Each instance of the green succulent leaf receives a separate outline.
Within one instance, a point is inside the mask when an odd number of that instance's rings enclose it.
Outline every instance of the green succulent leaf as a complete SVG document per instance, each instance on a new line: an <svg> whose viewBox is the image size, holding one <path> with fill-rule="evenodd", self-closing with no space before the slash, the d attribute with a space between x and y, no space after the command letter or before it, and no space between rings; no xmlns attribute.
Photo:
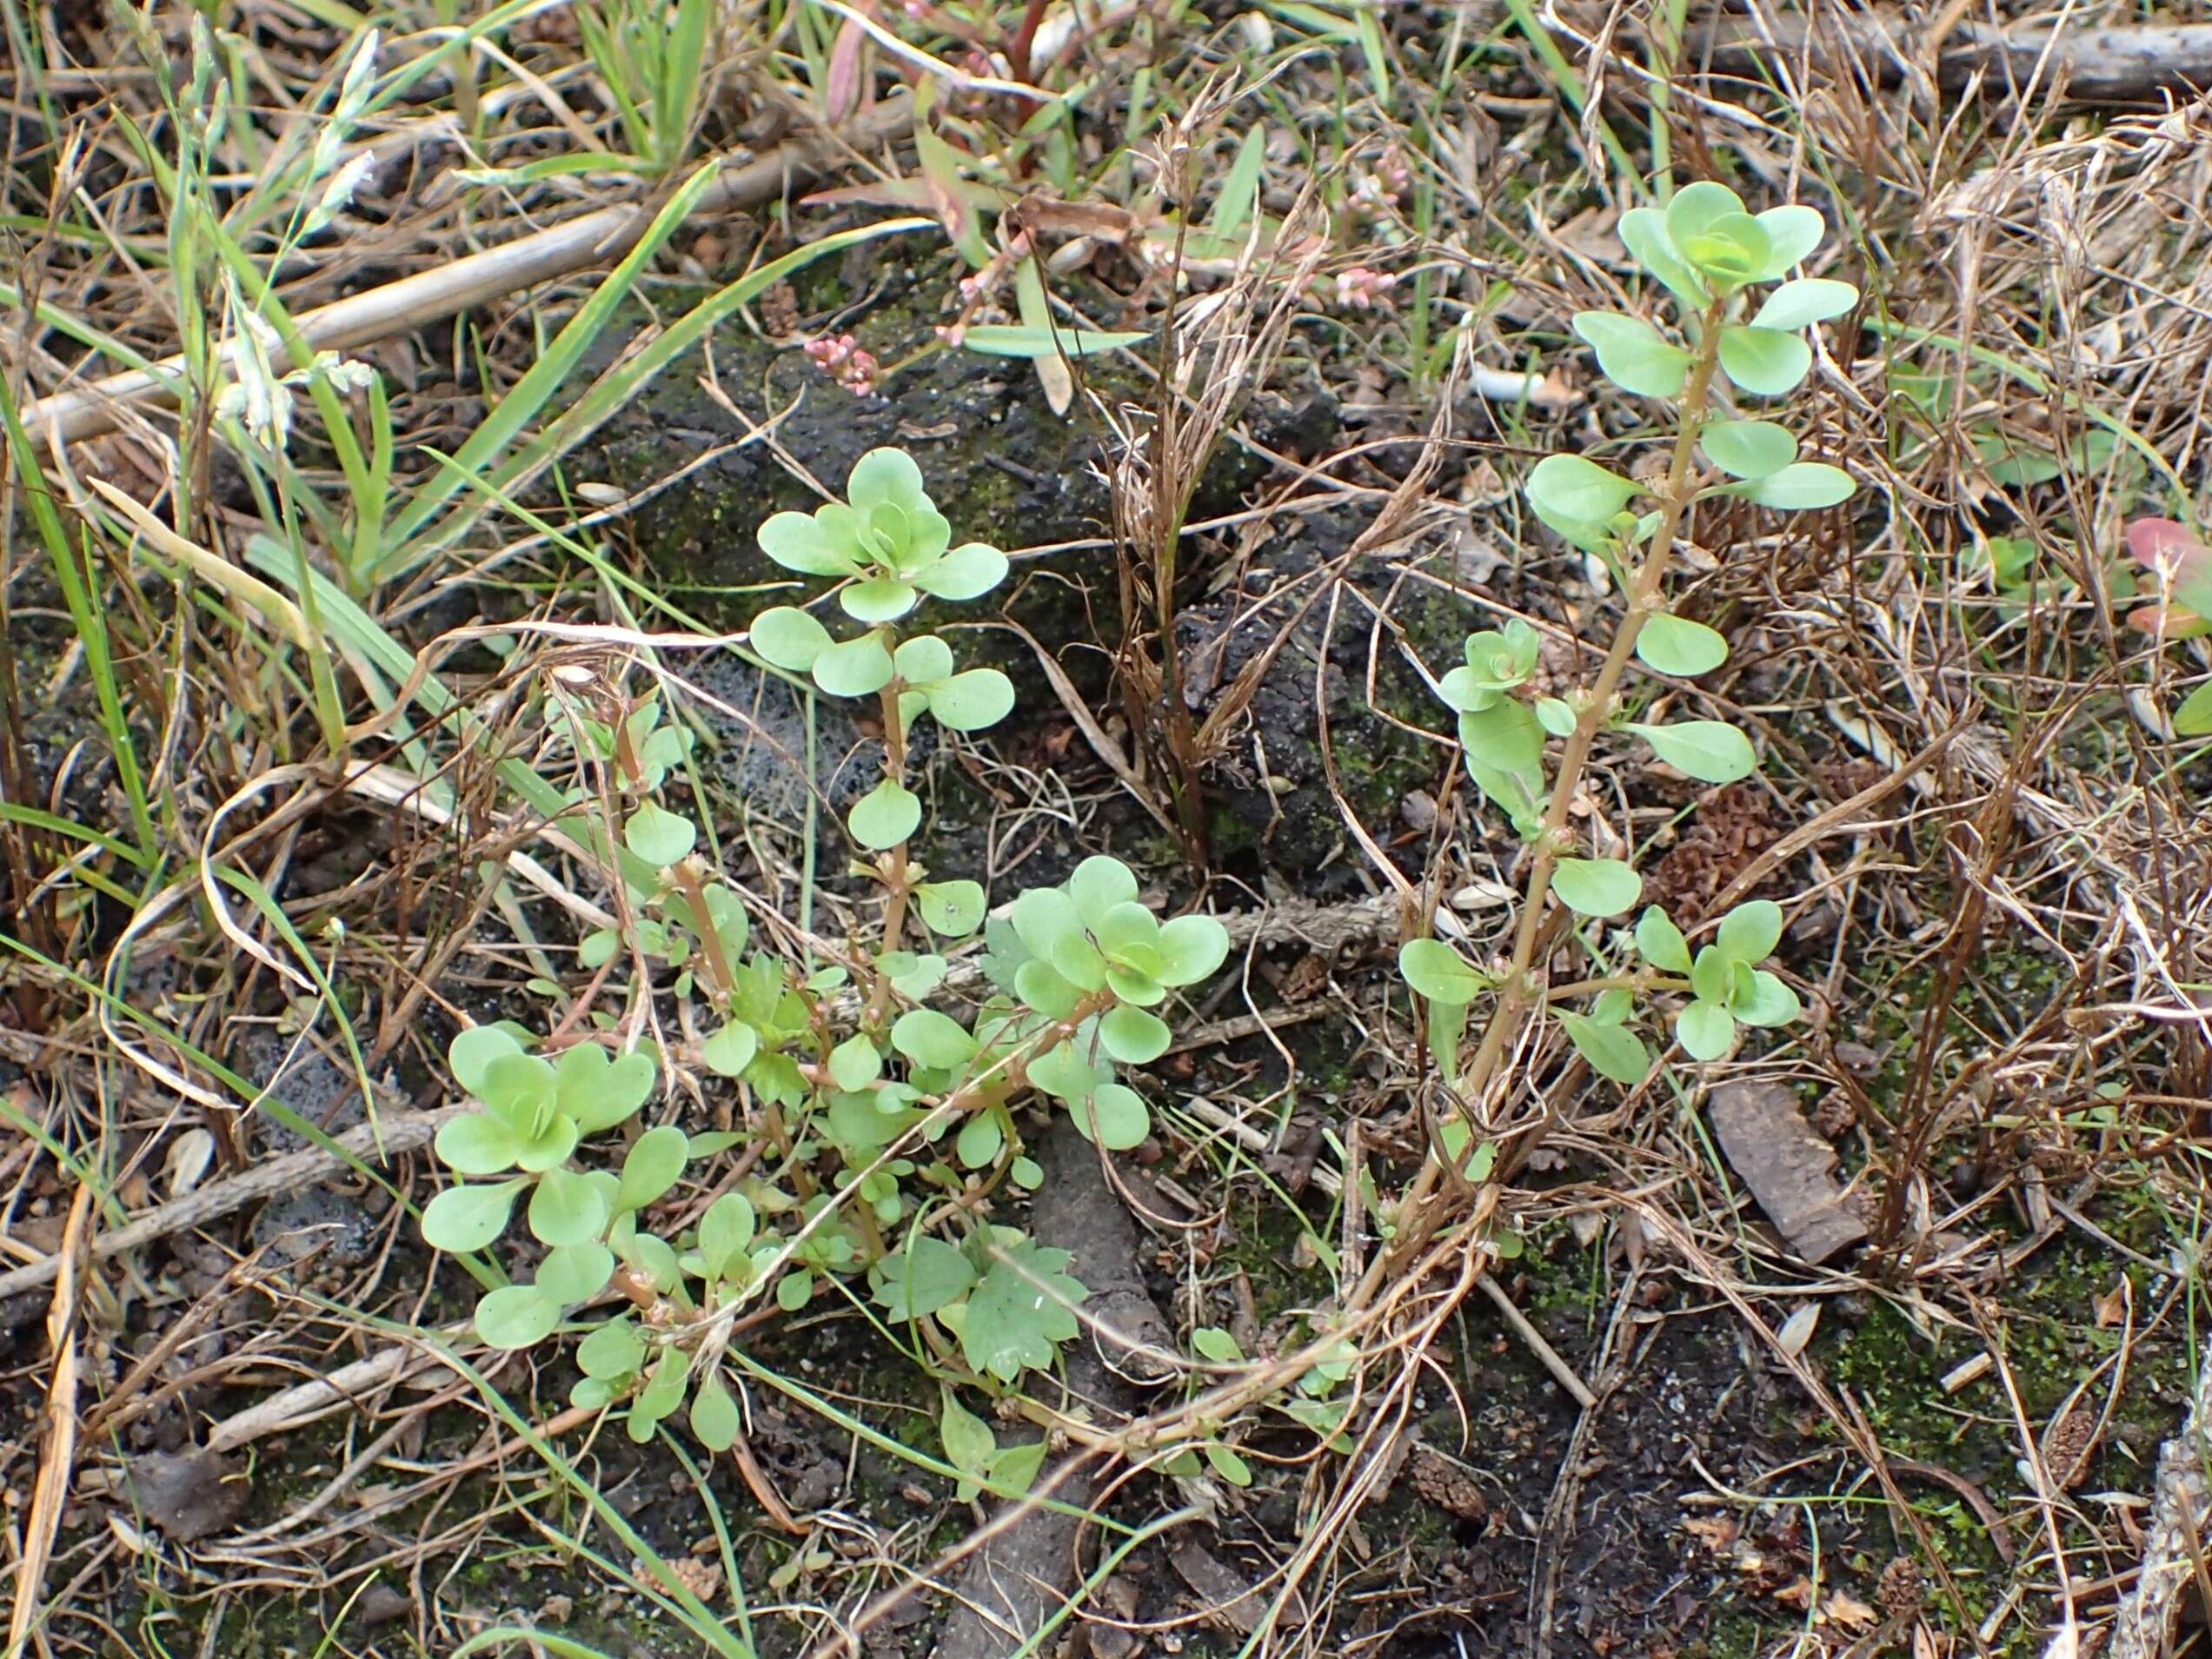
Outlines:
<svg viewBox="0 0 2212 1659"><path fill-rule="evenodd" d="M1637 924L1635 933L1637 950L1646 962L1666 972L1686 975L1691 971L1691 959L1685 936L1660 907L1655 906L1647 907Z"/></svg>
<svg viewBox="0 0 2212 1659"><path fill-rule="evenodd" d="M1071 1117L1079 1133L1110 1151L1128 1151L1142 1145L1152 1131L1149 1110L1140 1095L1125 1085L1102 1082L1094 1088L1088 1100L1070 1103Z"/></svg>
<svg viewBox="0 0 2212 1659"><path fill-rule="evenodd" d="M1830 464L1799 461L1741 489L1745 498L1759 505L1786 511L1812 510L1835 506L1850 498L1857 486L1848 473Z"/></svg>
<svg viewBox="0 0 2212 1659"><path fill-rule="evenodd" d="M1729 960L1755 966L1771 954L1780 941L1785 920L1780 905L1762 899L1735 906L1721 921L1715 938L1715 945Z"/></svg>
<svg viewBox="0 0 2212 1659"><path fill-rule="evenodd" d="M1579 914L1602 918L1620 915L1633 906L1641 894L1644 879L1631 866L1618 860L1561 858L1553 871L1552 886L1563 903Z"/></svg>
<svg viewBox="0 0 2212 1659"><path fill-rule="evenodd" d="M1639 491L1632 482L1578 455L1552 455L1539 461L1531 472L1524 487L1531 507L1541 521L1575 546L1592 551L1603 549L1613 537L1612 522Z"/></svg>
<svg viewBox="0 0 2212 1659"><path fill-rule="evenodd" d="M866 513L886 505L910 514L929 510L932 505L919 463L907 452L889 446L867 451L858 461L848 475L847 497L854 510Z"/></svg>
<svg viewBox="0 0 2212 1659"><path fill-rule="evenodd" d="M890 682L893 674L893 662L880 634L873 631L853 640L827 646L815 657L811 672L816 685L826 693L843 697L871 696Z"/></svg>
<svg viewBox="0 0 2212 1659"><path fill-rule="evenodd" d="M484 1069L481 1098L490 1112L530 1142L542 1134L555 1113L557 1097L556 1075L552 1065L540 1057L516 1052L497 1055Z"/></svg>
<svg viewBox="0 0 2212 1659"><path fill-rule="evenodd" d="M1757 769L1757 754L1748 738L1731 726L1718 721L1694 720L1664 725L1631 723L1627 728L1644 739L1663 760L1687 775L1708 783L1723 784L1739 780Z"/></svg>
<svg viewBox="0 0 2212 1659"><path fill-rule="evenodd" d="M536 1289L558 1306L566 1307L587 1302L604 1290L612 1276L616 1261L613 1251L605 1244L595 1240L588 1240L550 1250L540 1265L535 1280Z"/></svg>
<svg viewBox="0 0 2212 1659"><path fill-rule="evenodd" d="M688 1159L688 1136L676 1125L663 1125L646 1131L631 1147L625 1158L614 1207L618 1211L640 1210L657 1201L676 1185Z"/></svg>
<svg viewBox="0 0 2212 1659"><path fill-rule="evenodd" d="M1797 459L1800 448L1797 438L1784 427L1773 421L1745 419L1712 421L1702 429L1699 441L1707 455L1722 472L1737 480L1756 481L1782 471Z"/></svg>
<svg viewBox="0 0 2212 1659"><path fill-rule="evenodd" d="M979 1169L987 1167L995 1161L1005 1143L1004 1130L996 1112L985 1112L971 1118L956 1138L954 1146L956 1156L962 1168Z"/></svg>
<svg viewBox="0 0 2212 1659"><path fill-rule="evenodd" d="M838 591L838 601L846 614L863 624L874 626L894 621L906 615L920 601L916 587L895 576L880 575L854 581Z"/></svg>
<svg viewBox="0 0 2212 1659"><path fill-rule="evenodd" d="M1501 699L1487 707L1459 714L1458 735L1468 762L1496 772L1511 773L1523 772L1539 766L1543 756L1545 731L1530 706L1511 699Z"/></svg>
<svg viewBox="0 0 2212 1659"><path fill-rule="evenodd" d="M1124 1004L1106 1012L1099 1022L1099 1039L1108 1053L1125 1065L1147 1065L1166 1052L1172 1040L1172 1033L1166 1023L1145 1009Z"/></svg>
<svg viewBox="0 0 2212 1659"><path fill-rule="evenodd" d="M1810 278L1784 282L1770 293L1752 322L1754 327L1792 332L1849 312L1859 299L1858 290L1851 283L1829 279Z"/></svg>
<svg viewBox="0 0 2212 1659"><path fill-rule="evenodd" d="M1159 926L1158 936L1158 967L1151 972L1163 984L1173 986L1189 985L1208 978L1220 967L1230 946L1226 930L1219 921L1210 915L1192 914L1172 919Z"/></svg>
<svg viewBox="0 0 2212 1659"><path fill-rule="evenodd" d="M557 1110L575 1123L580 1136L600 1133L628 1121L653 1095L660 1071L656 1054L642 1047L610 1059L597 1044L580 1044L564 1052L556 1067Z"/></svg>
<svg viewBox="0 0 2212 1659"><path fill-rule="evenodd" d="M857 574L859 564L854 515L848 508L833 504L811 515L794 512L778 513L764 522L756 534L761 550L778 565L803 574L833 577Z"/></svg>
<svg viewBox="0 0 2212 1659"><path fill-rule="evenodd" d="M722 1077L741 1077L759 1051L759 1035L751 1026L733 1019L706 1040L701 1046L701 1058L711 1071Z"/></svg>
<svg viewBox="0 0 2212 1659"><path fill-rule="evenodd" d="M1592 310L1578 312L1573 318L1574 333L1595 348L1601 371L1619 388L1639 395L1670 398L1681 395L1691 359L1687 350L1665 340L1651 324L1637 317Z"/></svg>
<svg viewBox="0 0 2212 1659"><path fill-rule="evenodd" d="M459 1174L482 1176L500 1174L515 1166L525 1149L526 1143L507 1123L488 1112L471 1112L450 1120L440 1128L434 1145L440 1158Z"/></svg>
<svg viewBox="0 0 2212 1659"><path fill-rule="evenodd" d="M1072 1013L1079 1000L1082 993L1044 961L1032 959L1020 964L1013 977L1013 989L1021 1002L1038 1013L1051 1019L1064 1019Z"/></svg>
<svg viewBox="0 0 2212 1659"><path fill-rule="evenodd" d="M1698 950L1692 964L1691 977L1693 993L1698 999L1724 1005L1733 989L1733 962L1715 946L1707 946Z"/></svg>
<svg viewBox="0 0 2212 1659"><path fill-rule="evenodd" d="M1725 325L1721 330L1718 361L1730 381L1744 391L1760 396L1778 396L1793 390L1810 370L1812 357L1809 345L1795 333L1744 325Z"/></svg>
<svg viewBox="0 0 2212 1659"><path fill-rule="evenodd" d="M676 1289L681 1280L681 1269L675 1251L667 1242L650 1233L633 1231L622 1240L619 1253L623 1263L641 1275L663 1294Z"/></svg>
<svg viewBox="0 0 2212 1659"><path fill-rule="evenodd" d="M731 1266L743 1258L755 1235L756 1219L753 1205L741 1192L727 1192L715 1198L701 1217L698 1231L699 1251L710 1277L718 1280L729 1278Z"/></svg>
<svg viewBox="0 0 2212 1659"><path fill-rule="evenodd" d="M1578 721L1574 707L1564 699L1554 696L1539 698L1534 706L1535 719L1544 732L1551 736L1564 739L1571 735Z"/></svg>
<svg viewBox="0 0 2212 1659"><path fill-rule="evenodd" d="M1651 1056L1644 1043L1632 1032L1617 1025L1604 1023L1582 1015L1564 1012L1560 1020L1575 1048L1598 1074L1628 1086L1640 1083L1650 1070Z"/></svg>
<svg viewBox="0 0 2212 1659"><path fill-rule="evenodd" d="M634 1320L626 1316L602 1324L583 1338L576 1349L576 1363L588 1377L608 1379L625 1378L637 1374L646 1357L646 1346Z"/></svg>
<svg viewBox="0 0 2212 1659"><path fill-rule="evenodd" d="M897 676L909 686L930 686L949 677L954 670L955 659L949 645L937 635L921 634L900 641L893 655Z"/></svg>
<svg viewBox="0 0 2212 1659"><path fill-rule="evenodd" d="M1750 214L1739 213L1713 219L1687 242L1677 238L1677 245L1711 285L1730 288L1762 279L1772 259L1772 248L1763 227Z"/></svg>
<svg viewBox="0 0 2212 1659"><path fill-rule="evenodd" d="M1425 938L1407 941L1399 950L1399 972L1412 989L1432 1003L1463 1006L1471 1002L1493 982L1470 966L1455 950L1439 939Z"/></svg>
<svg viewBox="0 0 2212 1659"><path fill-rule="evenodd" d="M1085 924L1095 926L1117 907L1137 901L1139 890L1136 877L1125 863L1108 855L1094 855L1083 860L1073 872L1066 886L1066 893Z"/></svg>
<svg viewBox="0 0 2212 1659"><path fill-rule="evenodd" d="M957 602L975 599L994 589L1006 576L1009 567L1005 554L983 543L972 542L953 548L909 578L916 586L939 598Z"/></svg>
<svg viewBox="0 0 2212 1659"><path fill-rule="evenodd" d="M624 826L624 844L643 861L658 868L675 865L689 855L698 833L692 821L648 801L641 803L630 814Z"/></svg>
<svg viewBox="0 0 2212 1659"><path fill-rule="evenodd" d="M708 1372L694 1390L688 1421L694 1437L709 1450L719 1453L728 1450L735 1443L741 1428L740 1411L717 1370Z"/></svg>
<svg viewBox="0 0 2212 1659"><path fill-rule="evenodd" d="M534 1285L513 1285L493 1290L478 1301L474 1316L477 1336L489 1347L508 1350L528 1349L549 1337L559 1324L562 1305Z"/></svg>
<svg viewBox="0 0 2212 1659"><path fill-rule="evenodd" d="M1716 1003L1700 999L1687 1005L1676 1018L1676 1035L1684 1052L1699 1061L1712 1061L1725 1056L1734 1043L1736 1021L1726 1007Z"/></svg>
<svg viewBox="0 0 2212 1659"><path fill-rule="evenodd" d="M579 1244L599 1238L611 1218L606 1201L598 1185L581 1171L554 1168L541 1177L532 1194L527 1218L532 1233L544 1244L554 1247Z"/></svg>
<svg viewBox="0 0 2212 1659"><path fill-rule="evenodd" d="M1011 680L996 668L982 667L955 674L927 691L927 705L933 716L948 729L965 732L982 729L1000 722L1014 707L1014 693Z"/></svg>
<svg viewBox="0 0 2212 1659"><path fill-rule="evenodd" d="M433 1247L449 1253L467 1253L484 1248L498 1238L508 1224L515 1200L527 1183L520 1178L493 1184L466 1184L449 1188L435 1196L423 1211L421 1224L423 1238Z"/></svg>
<svg viewBox="0 0 2212 1659"><path fill-rule="evenodd" d="M952 939L972 934L983 920L986 902L984 889L976 881L962 880L920 884L914 891L915 905L925 924L934 932Z"/></svg>
<svg viewBox="0 0 2212 1659"><path fill-rule="evenodd" d="M1663 210L1666 235L1676 248L1682 250L1691 237L1700 235L1716 222L1744 215L1744 204L1734 190L1717 182L1698 180L1677 190Z"/></svg>
<svg viewBox="0 0 2212 1659"><path fill-rule="evenodd" d="M1803 1008L1794 991L1777 975L1766 970L1753 970L1750 975L1748 988L1739 988L1728 1005L1732 1016L1743 1024L1763 1028L1786 1025L1800 1017Z"/></svg>
<svg viewBox="0 0 2212 1659"><path fill-rule="evenodd" d="M840 1089L850 1092L864 1088L881 1076L881 1057L873 1040L864 1033L856 1033L831 1049L827 1064L832 1081Z"/></svg>
<svg viewBox="0 0 2212 1659"><path fill-rule="evenodd" d="M1771 255L1764 275L1769 279L1782 275L1802 261L1817 247L1825 232L1825 222L1815 209L1793 203L1768 210L1757 216L1759 223L1768 238Z"/></svg>
<svg viewBox="0 0 2212 1659"><path fill-rule="evenodd" d="M1637 638L1636 653L1649 667L1660 673L1686 678L1702 674L1719 667L1728 658L1728 643L1719 633L1705 625L1661 612L1647 618Z"/></svg>
<svg viewBox="0 0 2212 1659"><path fill-rule="evenodd" d="M1632 209L1622 216L1617 229L1634 261L1693 311L1702 312L1711 298L1700 278L1675 248L1667 233L1664 210L1649 207Z"/></svg>
<svg viewBox="0 0 2212 1659"><path fill-rule="evenodd" d="M827 628L809 613L794 607L779 607L765 610L754 618L748 630L748 642L753 651L769 664L795 673L808 673L820 654L834 642Z"/></svg>
<svg viewBox="0 0 2212 1659"><path fill-rule="evenodd" d="M486 1100L491 1067L496 1061L523 1053L522 1046L512 1032L499 1025L476 1026L457 1034L448 1045L448 1065L456 1080L475 1099Z"/></svg>
<svg viewBox="0 0 2212 1659"><path fill-rule="evenodd" d="M900 1016L892 1028L892 1042L900 1052L919 1065L952 1072L967 1065L980 1049L975 1038L956 1020L939 1011L917 1008Z"/></svg>
<svg viewBox="0 0 2212 1659"><path fill-rule="evenodd" d="M922 811L920 800L897 780L886 777L854 805L848 814L847 827L856 843L872 851L884 851L907 841L920 826Z"/></svg>
<svg viewBox="0 0 2212 1659"><path fill-rule="evenodd" d="M1086 1098L1102 1081L1098 1070L1073 1043L1062 1041L1031 1060L1026 1070L1030 1084L1057 1098L1072 1103Z"/></svg>
<svg viewBox="0 0 2212 1659"><path fill-rule="evenodd" d="M625 1428L633 1442L641 1444L652 1439L660 1423L681 1406L688 1382L688 1356L672 1348L656 1363L646 1385L630 1407Z"/></svg>

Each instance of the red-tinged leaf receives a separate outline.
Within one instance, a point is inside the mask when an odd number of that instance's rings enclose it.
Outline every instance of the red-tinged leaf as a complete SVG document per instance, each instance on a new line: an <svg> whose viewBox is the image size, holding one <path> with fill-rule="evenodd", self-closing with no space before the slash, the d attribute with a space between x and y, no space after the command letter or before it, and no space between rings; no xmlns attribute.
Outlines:
<svg viewBox="0 0 2212 1659"><path fill-rule="evenodd" d="M823 95L825 123L834 128L841 125L856 109L860 98L862 47L867 35L858 18L847 18L843 23L830 55Z"/></svg>
<svg viewBox="0 0 2212 1659"><path fill-rule="evenodd" d="M2208 549L2192 529L2178 521L2160 518L2141 518L2127 525L2126 538L2130 555L2137 563L2171 580L2179 579L2189 568L2212 560L2212 549Z"/></svg>
<svg viewBox="0 0 2212 1659"><path fill-rule="evenodd" d="M2159 593L2158 602L2131 613L2129 622L2138 630L2172 640L2195 637L2212 629L2206 614L2212 610L2212 551L2191 528L2172 520L2143 517L2129 523L2125 533L2129 554L2150 576Z"/></svg>

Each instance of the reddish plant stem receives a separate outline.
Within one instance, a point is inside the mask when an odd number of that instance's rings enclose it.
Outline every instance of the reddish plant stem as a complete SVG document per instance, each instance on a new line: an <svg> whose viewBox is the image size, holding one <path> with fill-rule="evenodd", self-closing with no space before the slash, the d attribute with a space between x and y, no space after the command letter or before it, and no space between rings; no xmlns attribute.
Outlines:
<svg viewBox="0 0 2212 1659"><path fill-rule="evenodd" d="M1657 525L1648 552L1628 584L1626 613L1598 675L1578 701L1575 728L1568 737L1540 831L1534 840L1535 857L1516 932L1513 953L1481 1043L1456 1083L1463 1110L1481 1098L1529 1014L1547 1000L1538 963L1553 908L1551 885L1559 858L1574 844L1567 823L1581 779L1647 619L1664 607L1663 581L1695 492L1694 451L1708 404L1717 355L1724 304L1717 301L1709 308L1683 395L1680 418ZM1351 1309L1364 1306L1378 1291L1392 1270L1424 1245L1433 1231L1426 1213L1444 1167L1433 1158L1424 1165L1399 1204L1399 1234L1392 1249L1378 1255L1348 1300Z"/></svg>

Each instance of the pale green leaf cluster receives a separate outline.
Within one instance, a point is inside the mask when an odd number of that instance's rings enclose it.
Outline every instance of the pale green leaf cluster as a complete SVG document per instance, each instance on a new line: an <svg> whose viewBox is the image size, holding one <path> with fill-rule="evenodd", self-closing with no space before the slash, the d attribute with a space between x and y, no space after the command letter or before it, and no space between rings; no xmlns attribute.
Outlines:
<svg viewBox="0 0 2212 1659"><path fill-rule="evenodd" d="M895 621L911 611L925 594L949 601L971 601L988 593L1004 579L1009 567L1003 554L980 542L953 546L951 527L927 496L919 465L903 451L881 448L862 455L848 477L847 501L826 503L809 514L787 511L772 516L757 533L761 547L775 562L797 573L840 579L838 599L847 616L869 626ZM864 687L836 694L862 694L877 687ZM833 667L831 680L844 677Z"/></svg>
<svg viewBox="0 0 2212 1659"><path fill-rule="evenodd" d="M1676 1036L1685 1052L1698 1060L1719 1059L1734 1045L1737 1025L1780 1026L1797 1019L1802 1011L1797 996L1778 976L1757 966L1770 955L1781 939L1783 915L1778 904L1757 899L1735 907L1721 922L1715 940L1692 954L1681 931L1656 906L1647 910L1636 926L1635 945L1645 961L1665 973L1687 976L1691 999L1676 1017Z"/></svg>
<svg viewBox="0 0 2212 1659"><path fill-rule="evenodd" d="M1817 247L1825 229L1817 211L1793 204L1751 216L1733 191L1717 182L1697 182L1678 190L1665 208L1636 208L1622 216L1619 232L1631 255L1681 306L1679 341L1642 316L1598 311L1577 313L1573 330L1592 348L1605 378L1637 396L1673 399L1684 395L1700 338L1717 328L1717 380L1751 397L1779 397L1798 388L1814 361L1804 331L1853 310L1860 297L1853 284L1829 278L1790 278L1787 274ZM1703 415L1697 436L1704 456L1721 476L1705 493L1733 494L1780 511L1810 510L1839 505L1856 491L1849 474L1829 463L1801 461L1796 438L1776 421L1716 413ZM1556 455L1538 463L1526 483L1531 507L1540 520L1576 547L1611 556L1649 538L1657 515L1630 510L1645 487L1582 456ZM1774 283L1755 311L1747 307L1750 289Z"/></svg>
<svg viewBox="0 0 2212 1659"><path fill-rule="evenodd" d="M867 630L844 642L796 606L762 612L749 636L758 655L834 694L880 695L889 730L882 776L847 815L860 875L885 889L883 937L827 961L793 954L779 926L757 937L745 900L715 868L714 841L676 793L690 739L649 697L628 707L552 711L585 780L565 800L588 822L614 798L616 833L601 842L625 920L583 938L578 956L604 979L626 963L634 977L600 1008L672 996L686 1039L672 1053L612 1052L629 1022L608 1012L562 1019L559 1045L506 1025L463 1032L448 1058L475 1106L443 1128L435 1148L460 1180L427 1207L422 1232L435 1248L474 1253L498 1244L520 1207L543 1254L528 1283L496 1285L477 1303L476 1333L493 1347L528 1349L578 1324L576 1406L623 1407L629 1432L642 1440L677 1417L710 1450L733 1444L741 1419L720 1360L729 1317L755 1297L801 1310L826 1280L858 1283L889 1320L924 1327L950 1378L1003 1389L1076 1337L1084 1290L1067 1252L1042 1247L957 1194L1036 1191L1045 1177L1023 1148L1019 1107L1060 1109L1100 1147L1128 1151L1151 1135L1150 1108L1123 1072L1159 1060L1172 1042L1166 1004L1220 968L1229 943L1221 923L1202 914L1161 919L1118 859L1087 859L1060 885L1028 890L990 922L988 971L999 992L963 1014L931 1005L950 966L940 946L985 926L987 897L973 880L935 880L910 852L926 809L904 774L905 737L922 713L963 732L992 725L1011 709L1012 687L995 669L960 669L938 634L899 638L895 622L925 592L940 599L982 592L1005 574L1004 559L977 543L954 549L907 456L879 449L854 469L848 502L770 521L762 544L788 567L840 579L842 605ZM741 1085L743 1127L694 1135L670 1123L612 1142L651 1098L664 1069ZM1006 1447L948 1394L940 1427L947 1458L976 1489L1020 1491L1042 1458L1037 1443ZM743 1144L752 1155L720 1187L700 1165Z"/></svg>

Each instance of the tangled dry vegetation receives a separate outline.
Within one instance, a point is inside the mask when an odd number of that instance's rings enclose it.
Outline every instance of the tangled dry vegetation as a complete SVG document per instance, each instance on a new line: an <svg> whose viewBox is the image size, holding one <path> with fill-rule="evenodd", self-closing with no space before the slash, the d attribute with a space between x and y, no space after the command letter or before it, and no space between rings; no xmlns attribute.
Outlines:
<svg viewBox="0 0 2212 1659"><path fill-rule="evenodd" d="M2197 523L2212 342L2212 117L2204 26L2115 10L1693 14L1681 3L870 4L869 0L4 1L0 853L8 900L0 1013L0 1426L14 1654L1603 1655L2188 1653L2211 1507L2199 1442L2212 771L2182 702L2208 665L2126 531L2145 516ZM1119 1151L1023 1118L1035 1166L930 1213L1026 1227L1090 1290L1053 1365L993 1382L829 1273L730 1307L714 1337L738 1409L722 1450L674 1416L638 1445L578 1380L574 1344L487 1348L469 1310L520 1259L440 1256L418 1218L453 1176L428 1150L462 1108L448 1043L501 1019L660 1045L653 1121L688 1131L694 1158L655 1211L674 1238L791 1151L773 1099L708 1061L690 1000L602 952L645 891L561 791L611 802L630 760L562 738L652 703L656 759L761 948L819 975L880 921L843 826L890 753L927 804L917 856L1002 900L1108 851L1138 869L1148 905L1224 919L1227 967L1161 1001L1172 1039L1130 1075L1150 1119ZM1684 520L1674 605L1727 638L1724 672L1635 684L1638 713L1720 716L1754 738L1760 770L1716 787L1641 753L1600 749L1567 818L1689 929L1756 899L1784 906L1777 966L1807 1015L1703 1065L1673 1050L1634 1085L1594 1076L1556 1022L1525 1022L1465 1097L1393 965L1415 936L1502 964L1532 861L1469 780L1434 689L1473 629L1531 626L1538 696L1585 684L1621 620L1615 574L1528 514L1530 466L1662 429L1598 375L1569 320L1585 307L1657 315L1618 233L1622 213L1701 177L1826 216L1824 264L1864 297L1817 335L1791 429L1860 486L1850 505L1783 516L1722 497ZM1013 682L1004 722L917 740L761 667L744 630L792 584L751 549L770 514L836 495L864 449L912 449L953 528L1006 551L1012 579L945 636ZM970 1010L987 994L980 951L944 944L933 995ZM1580 978L1571 929L1551 929L1538 970Z"/></svg>

